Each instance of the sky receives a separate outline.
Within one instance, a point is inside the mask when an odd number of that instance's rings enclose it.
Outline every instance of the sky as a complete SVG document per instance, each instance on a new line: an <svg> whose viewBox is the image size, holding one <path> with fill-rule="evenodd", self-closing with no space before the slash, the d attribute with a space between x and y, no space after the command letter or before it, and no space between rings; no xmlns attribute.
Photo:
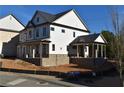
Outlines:
<svg viewBox="0 0 124 93"><path fill-rule="evenodd" d="M20 6L16 5L18 6L10 5L12 6L5 5L7 6L3 5L3 7L1 4L0 9L0 17L3 17L9 14L12 14L16 16L16 18L17 18L25 25L27 24L30 19L31 19L34 14L36 10L39 10L54 14L59 13L65 11L69 9L75 9L79 15L85 23L90 31L90 32L94 33L98 33L102 31L103 30L108 30L112 32L112 28L111 17L109 9L110 6L100 6L96 5L96 6L94 5L90 6L92 5L87 6L87 5L59 5L55 6L57 5L34 5ZM120 16L124 16L124 6L116 6L118 7L118 11Z"/></svg>

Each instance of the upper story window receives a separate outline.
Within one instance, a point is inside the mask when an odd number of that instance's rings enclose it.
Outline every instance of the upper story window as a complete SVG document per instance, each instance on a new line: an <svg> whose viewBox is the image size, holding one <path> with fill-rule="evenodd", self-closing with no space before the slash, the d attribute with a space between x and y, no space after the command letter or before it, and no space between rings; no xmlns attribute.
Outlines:
<svg viewBox="0 0 124 93"><path fill-rule="evenodd" d="M47 35L46 28L47 27L43 27L43 36L46 36Z"/></svg>
<svg viewBox="0 0 124 93"><path fill-rule="evenodd" d="M73 37L75 37L75 32L73 32Z"/></svg>
<svg viewBox="0 0 124 93"><path fill-rule="evenodd" d="M37 17L37 22L39 22L39 17Z"/></svg>
<svg viewBox="0 0 124 93"><path fill-rule="evenodd" d="M63 32L61 33L65 33L65 30L64 29L60 30Z"/></svg>
<svg viewBox="0 0 124 93"><path fill-rule="evenodd" d="M29 38L32 38L32 31L30 29L29 34Z"/></svg>
<svg viewBox="0 0 124 93"><path fill-rule="evenodd" d="M39 29L36 29L36 37L39 37Z"/></svg>
<svg viewBox="0 0 124 93"><path fill-rule="evenodd" d="M55 51L55 44L52 44L52 51Z"/></svg>
<svg viewBox="0 0 124 93"><path fill-rule="evenodd" d="M51 31L54 31L55 30L54 27L51 27Z"/></svg>
<svg viewBox="0 0 124 93"><path fill-rule="evenodd" d="M25 33L25 40L27 40L27 33Z"/></svg>

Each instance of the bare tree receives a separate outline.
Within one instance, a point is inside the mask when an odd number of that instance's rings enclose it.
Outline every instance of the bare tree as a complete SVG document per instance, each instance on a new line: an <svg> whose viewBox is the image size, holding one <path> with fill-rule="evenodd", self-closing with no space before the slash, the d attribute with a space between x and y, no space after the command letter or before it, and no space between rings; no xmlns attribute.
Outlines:
<svg viewBox="0 0 124 93"><path fill-rule="evenodd" d="M124 53L123 55L124 49L124 39L122 33L124 33L124 24L120 25L120 18L119 13L117 7L114 7L114 6L109 9L111 9L110 13L111 11L111 15L113 30L114 30L115 38L114 42L115 44L114 43L117 52L116 53L116 58L118 62L119 71L120 77L120 82L123 87L124 83L123 85L123 79L122 70L123 72L122 64L122 60Z"/></svg>

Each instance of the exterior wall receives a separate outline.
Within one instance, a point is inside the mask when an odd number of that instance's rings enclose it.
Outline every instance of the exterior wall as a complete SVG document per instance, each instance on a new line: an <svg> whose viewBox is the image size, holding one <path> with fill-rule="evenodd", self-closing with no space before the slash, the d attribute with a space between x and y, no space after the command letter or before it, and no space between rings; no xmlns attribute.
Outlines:
<svg viewBox="0 0 124 93"><path fill-rule="evenodd" d="M51 25L50 26L50 27L54 27L55 30L54 31L50 31L50 42L51 40L49 51L50 54L68 54L67 47L76 37L83 35L88 35L89 33L81 31L71 29L57 26ZM55 51L52 51L52 44L55 44ZM65 33L62 33L61 30L64 29L65 31ZM75 32L75 37L73 37L73 32Z"/></svg>
<svg viewBox="0 0 124 93"><path fill-rule="evenodd" d="M60 65L69 64L69 59L68 55L62 54L51 54L50 53L49 58L42 58L42 62L41 60L42 64L41 62L42 66L56 66Z"/></svg>
<svg viewBox="0 0 124 93"><path fill-rule="evenodd" d="M13 44L17 43L17 40L12 41L14 37L15 38L19 33L13 32L9 31L11 32L7 31L0 31L0 54L2 54L3 53L6 57L6 55L9 56L15 56L16 50L16 45ZM5 51L8 52L4 54L3 52ZM12 42L12 43L11 44L11 42Z"/></svg>
<svg viewBox="0 0 124 93"><path fill-rule="evenodd" d="M63 16L53 22L56 23L57 23L69 26L82 29L85 30L87 30L83 23L81 21L75 13L73 9L72 11L69 12Z"/></svg>
<svg viewBox="0 0 124 93"><path fill-rule="evenodd" d="M25 28L24 27L24 26L17 21L17 20L11 15L8 16L1 19L0 20L0 28L5 29L9 29L17 31L19 31Z"/></svg>
<svg viewBox="0 0 124 93"><path fill-rule="evenodd" d="M42 25L44 26L40 26L35 28L29 28L26 30L20 33L19 40L21 42L23 42L33 40L37 40L47 38L49 38L49 25ZM46 27L46 36L43 36L43 28ZM36 37L36 30L39 30L39 37ZM32 37L30 39L29 35L29 31L32 31Z"/></svg>

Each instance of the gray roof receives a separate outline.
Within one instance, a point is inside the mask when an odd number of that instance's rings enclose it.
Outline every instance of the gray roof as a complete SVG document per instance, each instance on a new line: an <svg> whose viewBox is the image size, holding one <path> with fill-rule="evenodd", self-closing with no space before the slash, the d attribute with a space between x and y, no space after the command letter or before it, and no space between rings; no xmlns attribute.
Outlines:
<svg viewBox="0 0 124 93"><path fill-rule="evenodd" d="M100 33L97 34L90 34L90 35L79 36L75 39L70 44L79 44L79 43L94 43L94 42L100 34ZM105 39L104 39L105 40ZM106 41L105 41L106 42Z"/></svg>
<svg viewBox="0 0 124 93"><path fill-rule="evenodd" d="M70 11L72 10L68 10L57 14L52 14L42 11L37 10L34 16L31 20L31 21L28 22L27 27L29 23L30 24L31 23L34 27L35 25L32 21L35 16L37 13L41 15L45 18L46 22L49 22L50 23L54 21L64 15Z"/></svg>
<svg viewBox="0 0 124 93"><path fill-rule="evenodd" d="M70 11L72 10L68 10L57 14L52 14L41 11L36 11L43 16L47 21L48 22L52 22L64 15Z"/></svg>

